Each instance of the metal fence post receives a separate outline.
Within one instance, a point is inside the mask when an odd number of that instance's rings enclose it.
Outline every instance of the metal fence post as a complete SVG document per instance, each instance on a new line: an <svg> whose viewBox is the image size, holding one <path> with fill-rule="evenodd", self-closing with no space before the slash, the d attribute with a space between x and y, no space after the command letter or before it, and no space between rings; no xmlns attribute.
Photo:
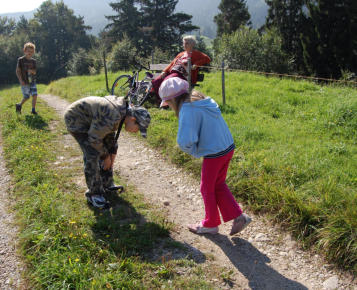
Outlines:
<svg viewBox="0 0 357 290"><path fill-rule="evenodd" d="M222 68L221 66L222 70L222 97L223 105L225 105L226 104L225 99L225 75L224 68L225 64L224 63L224 59L222 62Z"/></svg>

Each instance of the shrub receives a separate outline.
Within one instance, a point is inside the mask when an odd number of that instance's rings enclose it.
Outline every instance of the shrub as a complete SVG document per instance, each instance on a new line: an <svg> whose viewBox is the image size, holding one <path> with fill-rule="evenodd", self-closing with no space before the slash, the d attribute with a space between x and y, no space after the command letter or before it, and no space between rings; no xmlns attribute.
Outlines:
<svg viewBox="0 0 357 290"><path fill-rule="evenodd" d="M137 50L127 37L124 37L123 40L119 41L114 45L110 54L109 53L108 62L108 69L111 71L127 70L131 68L136 55L137 55Z"/></svg>
<svg viewBox="0 0 357 290"><path fill-rule="evenodd" d="M73 53L72 57L68 64L68 74L71 75L88 75L90 72L89 67L90 67L92 63L92 59L90 58L85 50L81 48L79 48L79 50L75 53Z"/></svg>
<svg viewBox="0 0 357 290"><path fill-rule="evenodd" d="M285 73L289 71L289 60L287 55L281 50L281 39L276 30L270 30L261 36L256 30L245 27L243 27L231 34L224 34L222 37L215 40L214 47L216 55L216 65L220 65L220 61L224 60L230 69L234 69L249 70L270 72Z"/></svg>

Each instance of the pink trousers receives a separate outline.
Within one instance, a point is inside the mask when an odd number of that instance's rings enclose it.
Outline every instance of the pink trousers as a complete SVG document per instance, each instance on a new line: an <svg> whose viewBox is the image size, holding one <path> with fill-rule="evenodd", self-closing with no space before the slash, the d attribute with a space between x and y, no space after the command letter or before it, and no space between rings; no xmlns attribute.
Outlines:
<svg viewBox="0 0 357 290"><path fill-rule="evenodd" d="M219 210L225 223L241 215L242 211L232 194L226 183L226 176L230 161L234 153L234 149L232 151L223 156L216 158L204 158L201 173L201 186L200 186L205 208L205 219L202 221L202 225L206 227L215 227L221 224Z"/></svg>

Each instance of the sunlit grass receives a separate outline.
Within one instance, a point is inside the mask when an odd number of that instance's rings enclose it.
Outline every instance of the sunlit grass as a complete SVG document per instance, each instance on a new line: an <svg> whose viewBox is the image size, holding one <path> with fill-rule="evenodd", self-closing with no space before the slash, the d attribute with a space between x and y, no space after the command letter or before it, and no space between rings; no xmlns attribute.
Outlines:
<svg viewBox="0 0 357 290"><path fill-rule="evenodd" d="M315 245L325 252L327 257L345 267L357 270L357 89L346 87L319 85L312 82L261 76L243 73L226 73L226 105L222 106L221 87L221 73L205 73L205 79L198 89L212 97L221 105L221 109L234 137L237 148L228 175L229 184L240 201L243 201L256 211L268 212L271 216L289 228L306 246ZM172 112L155 109L151 109L152 121L148 133L148 142L168 155L175 162L194 172L199 178L200 160L195 160L180 151L176 144L177 120ZM69 100L74 100L83 96L76 93L70 80L63 80L52 84L50 88ZM78 77L77 82L88 82L87 90L91 95L98 89L92 85L93 77ZM68 95L62 94L60 88L68 90Z"/></svg>
<svg viewBox="0 0 357 290"><path fill-rule="evenodd" d="M16 85L0 91L1 97L0 106L4 154L13 182L10 195L15 201L14 209L20 229L20 245L23 258L27 266L25 277L28 281L31 289L66 289L149 289L163 287L208 289L212 288L202 277L209 274L193 261L183 244L170 238L169 231L173 225L152 205L145 203L143 197L131 186L126 186L126 192L120 195L113 194L108 197L113 207L109 210L94 210L85 203L84 188L80 188L73 179L79 176L83 178L81 162L74 164L73 158L79 154L64 148L61 142L65 132L63 124L54 111L39 101L38 106L39 115L35 116L24 110L21 115L16 115L14 105L19 89ZM160 251L155 254L159 257L153 260L153 255L162 241L166 242L161 251L166 251L175 247L187 254L187 259L169 260L160 259ZM64 157L64 162L69 162L71 169L54 163L59 156ZM182 278L177 269L187 269L188 276Z"/></svg>

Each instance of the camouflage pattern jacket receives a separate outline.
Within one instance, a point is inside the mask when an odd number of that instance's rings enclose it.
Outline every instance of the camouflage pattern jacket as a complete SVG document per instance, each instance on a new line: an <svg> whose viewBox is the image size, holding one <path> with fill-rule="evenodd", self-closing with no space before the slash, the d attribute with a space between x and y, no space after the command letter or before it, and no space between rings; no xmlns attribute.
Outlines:
<svg viewBox="0 0 357 290"><path fill-rule="evenodd" d="M81 134L88 134L88 139L92 147L94 147L99 153L101 158L104 159L109 154L116 154L117 148L117 144L115 141L115 135L121 121L126 115L126 103L123 97L109 96L103 97L90 96L81 99L71 104L66 110L64 118L68 130L72 135Z"/></svg>

